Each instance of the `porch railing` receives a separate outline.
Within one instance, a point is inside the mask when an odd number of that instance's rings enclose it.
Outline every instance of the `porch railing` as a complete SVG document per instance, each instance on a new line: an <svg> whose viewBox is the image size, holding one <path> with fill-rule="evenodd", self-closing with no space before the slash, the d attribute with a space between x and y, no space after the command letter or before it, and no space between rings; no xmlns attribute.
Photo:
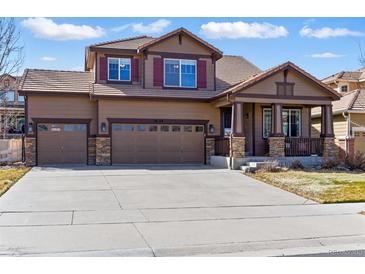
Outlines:
<svg viewBox="0 0 365 274"><path fill-rule="evenodd" d="M323 154L323 143L321 138L302 138L304 137L295 138L285 137L285 156L309 156L313 155L322 156Z"/></svg>
<svg viewBox="0 0 365 274"><path fill-rule="evenodd" d="M228 137L216 137L215 140L215 155L224 156L229 156L230 145L230 141Z"/></svg>

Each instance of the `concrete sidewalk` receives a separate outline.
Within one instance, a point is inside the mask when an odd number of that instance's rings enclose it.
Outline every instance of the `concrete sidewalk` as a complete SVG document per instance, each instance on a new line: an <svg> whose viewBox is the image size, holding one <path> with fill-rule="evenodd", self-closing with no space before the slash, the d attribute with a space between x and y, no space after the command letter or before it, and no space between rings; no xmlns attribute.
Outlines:
<svg viewBox="0 0 365 274"><path fill-rule="evenodd" d="M71 168L35 168L24 177L4 195L0 199L0 255L7 256L208 256L270 256L291 255L307 253L325 253L334 248L361 249L365 243L365 216L357 214L365 208L365 203L321 205L247 177L238 172L211 168L204 166L156 166L134 167L122 167L92 168L85 167Z"/></svg>

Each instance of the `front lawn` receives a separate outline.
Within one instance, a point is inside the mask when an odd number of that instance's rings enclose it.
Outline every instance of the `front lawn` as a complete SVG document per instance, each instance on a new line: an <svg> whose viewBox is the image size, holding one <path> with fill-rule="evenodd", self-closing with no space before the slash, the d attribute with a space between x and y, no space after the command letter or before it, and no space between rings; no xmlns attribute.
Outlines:
<svg viewBox="0 0 365 274"><path fill-rule="evenodd" d="M251 177L299 195L312 200L322 203L358 202L365 202L365 173L325 171L298 171L288 170L290 171L272 172L258 172L254 174L247 174Z"/></svg>
<svg viewBox="0 0 365 274"><path fill-rule="evenodd" d="M31 169L30 168L24 167L18 167L14 168L0 169L0 196L3 194L16 182L27 172Z"/></svg>

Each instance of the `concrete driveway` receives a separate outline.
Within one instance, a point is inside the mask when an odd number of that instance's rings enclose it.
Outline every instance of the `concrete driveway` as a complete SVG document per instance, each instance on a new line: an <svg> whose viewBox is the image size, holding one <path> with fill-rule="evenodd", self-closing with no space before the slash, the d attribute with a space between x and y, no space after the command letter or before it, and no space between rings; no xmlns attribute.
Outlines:
<svg viewBox="0 0 365 274"><path fill-rule="evenodd" d="M63 256L152 256L235 255L239 256L262 255L300 254L304 251L328 252L330 248L347 249L361 248L365 243L365 217L357 213L365 209L365 204L319 205L311 201L252 179L236 171L213 169L206 166L122 166L120 167L40 167L34 168L5 194L0 199L0 255Z"/></svg>

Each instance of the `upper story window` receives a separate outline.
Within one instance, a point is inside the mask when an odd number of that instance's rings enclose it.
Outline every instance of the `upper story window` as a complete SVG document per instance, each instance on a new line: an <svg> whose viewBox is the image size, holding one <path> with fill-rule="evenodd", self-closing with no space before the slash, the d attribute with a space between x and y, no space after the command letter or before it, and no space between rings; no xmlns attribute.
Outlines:
<svg viewBox="0 0 365 274"><path fill-rule="evenodd" d="M169 87L178 87L195 88L197 87L196 60L174 59L164 59L164 86Z"/></svg>
<svg viewBox="0 0 365 274"><path fill-rule="evenodd" d="M20 95L18 95L18 102L20 103L24 103L24 96Z"/></svg>
<svg viewBox="0 0 365 274"><path fill-rule="evenodd" d="M348 90L348 85L341 85L340 87L340 91L343 92L347 92Z"/></svg>
<svg viewBox="0 0 365 274"><path fill-rule="evenodd" d="M14 95L14 91L10 90L6 91L2 91L0 96L1 96L0 100L3 101L10 102L14 102L15 97Z"/></svg>
<svg viewBox="0 0 365 274"><path fill-rule="evenodd" d="M117 81L131 81L131 59L129 58L108 58L108 80Z"/></svg>

